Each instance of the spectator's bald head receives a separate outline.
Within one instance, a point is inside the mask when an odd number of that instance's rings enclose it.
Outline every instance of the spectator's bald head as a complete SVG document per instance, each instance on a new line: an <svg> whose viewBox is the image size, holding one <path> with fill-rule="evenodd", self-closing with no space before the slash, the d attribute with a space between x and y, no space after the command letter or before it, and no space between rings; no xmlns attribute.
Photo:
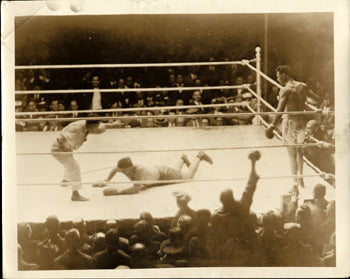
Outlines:
<svg viewBox="0 0 350 279"><path fill-rule="evenodd" d="M222 191L220 195L220 201L224 207L229 206L234 202L234 198L233 191L231 189L227 189L223 191Z"/></svg>

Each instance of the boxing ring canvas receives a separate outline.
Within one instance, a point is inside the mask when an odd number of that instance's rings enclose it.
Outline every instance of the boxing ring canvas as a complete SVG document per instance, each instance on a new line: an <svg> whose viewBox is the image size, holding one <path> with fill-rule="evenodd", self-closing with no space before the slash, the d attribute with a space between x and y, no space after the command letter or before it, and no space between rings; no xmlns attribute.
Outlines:
<svg viewBox="0 0 350 279"><path fill-rule="evenodd" d="M175 215L177 208L173 192L179 190L185 191L192 196L189 206L196 210L207 208L212 212L221 206L219 199L220 192L227 188L233 189L235 198L240 198L246 184L250 170L249 152L256 149L235 149L234 147L275 145L282 144L278 139L269 140L264 137L264 126L241 126L212 127L194 128L179 127L167 128L147 128L109 129L104 134L90 135L78 152L102 152L104 153L78 154L73 155L80 164L83 182L103 180L121 157L130 156L134 163L155 165L161 163L173 165L182 154L186 153L191 161L197 155L196 151L180 151L188 149L205 149L212 158L215 164L201 163L193 180L209 180L153 187L134 195L110 196L102 196L103 188L94 188L90 185L83 185L82 194L90 198L89 202L74 202L70 200L71 188L58 185L44 185L48 182L59 182L62 178L63 167L50 155L16 156L17 194L18 222L43 222L48 215L54 214L63 221L81 217L87 220L135 218L143 211L148 211L155 217L170 217ZM281 179L261 179L258 183L251 209L258 214L281 206L281 195L285 194L293 183L289 177ZM261 177L282 176L290 176L288 153L285 147L260 149L261 159L257 164L257 172ZM48 152L57 132L16 132L16 153L25 153ZM306 188L301 189L300 199L312 198L312 191L314 184L323 182L320 177L305 177ZM335 200L335 189L328 185L326 200ZM128 182L128 179L122 174L118 173L112 181ZM303 170L305 175L316 174L306 163ZM219 181L231 178L245 178L241 181ZM120 189L132 185L128 183L115 185Z"/></svg>

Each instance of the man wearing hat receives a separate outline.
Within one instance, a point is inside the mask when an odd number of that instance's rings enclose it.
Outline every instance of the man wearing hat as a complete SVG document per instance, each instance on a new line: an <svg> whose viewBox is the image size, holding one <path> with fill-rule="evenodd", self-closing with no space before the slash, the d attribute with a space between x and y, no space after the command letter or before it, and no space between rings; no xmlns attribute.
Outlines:
<svg viewBox="0 0 350 279"><path fill-rule="evenodd" d="M108 187L103 192L105 196L114 195L122 195L135 194L150 187L159 186L166 184L172 184L161 182L167 180L173 180L192 179L196 173L201 161L205 161L211 164L214 162L212 160L205 152L199 151L195 159L192 163L189 161L187 156L183 154L175 167L171 167L164 164L154 166L135 164L134 165L130 157L125 157L119 160L116 166L112 169L107 177L104 181L97 182L93 184L93 187L105 187L110 180L114 177L117 172L120 172L127 176L132 181L159 181L160 183L135 183L132 187L119 191L118 191L116 187ZM188 168L187 172L181 170L185 163Z"/></svg>

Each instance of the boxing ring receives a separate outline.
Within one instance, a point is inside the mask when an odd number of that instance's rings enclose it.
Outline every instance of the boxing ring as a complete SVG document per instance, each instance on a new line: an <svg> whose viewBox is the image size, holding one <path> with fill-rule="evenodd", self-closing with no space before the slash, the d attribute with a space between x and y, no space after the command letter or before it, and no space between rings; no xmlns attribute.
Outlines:
<svg viewBox="0 0 350 279"><path fill-rule="evenodd" d="M143 211L148 211L155 217L173 217L178 209L172 192L182 190L192 196L190 207L196 210L206 208L212 212L220 207L219 194L226 188L232 188L236 198L240 198L246 184L250 170L249 152L259 150L262 156L257 165L257 172L261 177L258 183L251 209L258 214L281 206L281 196L287 193L292 183L286 146L281 143L279 134L275 131L276 137L272 140L265 138L265 127L260 124L268 125L261 116L271 114L277 114L276 110L261 97L261 76L279 87L281 86L260 71L260 48L257 48L257 59L234 62L212 62L216 65L242 64L247 66L257 73L257 92L246 86L215 86L210 89L228 89L244 87L257 98L257 111L245 104L250 112L244 114L257 116L257 125L214 126L204 127L138 128L108 129L105 133L96 135L91 134L84 144L74 155L81 168L83 186L81 193L91 199L86 202L71 202L70 197L70 187L59 186L63 171L62 167L49 153L51 143L55 140L56 132L16 132L16 140L17 210L17 222L43 222L47 216L53 214L63 221L80 217L87 220L135 218ZM91 187L91 181L103 180L121 157L130 156L135 163L146 164L154 164L163 163L172 166L183 153L187 154L190 160L196 156L196 150L205 150L214 160L213 166L202 162L193 180L180 183L151 188L134 195L106 196L102 194L103 189ZM311 164L304 164L304 179L306 187L300 190L300 200L312 198L313 187L317 182L327 185L327 200L335 200L335 189L321 179L321 173ZM119 172L112 181L119 189L131 186L131 182ZM101 120L160 117L158 116L112 116L110 117L97 117ZM86 68L95 67L141 67L145 64L112 65L86 65ZM145 88L136 90L141 92L163 90L174 91L180 88ZM42 90L38 93L72 93L72 90ZM51 68L48 66L16 66L16 69L39 68ZM101 92L109 92L128 91L128 89L101 89ZM35 93L33 89L29 91L16 91L16 94L26 94ZM64 122L88 118L61 118ZM141 108L129 110L159 110L164 108ZM189 66L191 63L173 63L172 66ZM104 112L128 111L124 109L108 109ZM201 87L181 87L181 90L193 90ZM39 119L21 119L21 121L43 121ZM262 105L266 106L271 112L261 110ZM16 113L16 116L23 116L27 113ZM81 92L91 92L91 90L75 90ZM229 117L234 115L226 114L219 117ZM57 113L72 113L70 110ZM250 62L256 62L256 67L252 66ZM315 108L310 113L318 113ZM41 113L50 116L51 112ZM192 118L200 115L188 115ZM201 64L208 65L212 63L208 62ZM75 68L85 68L79 65ZM51 121L58 121L53 117ZM221 105L208 105L212 107Z"/></svg>
<svg viewBox="0 0 350 279"><path fill-rule="evenodd" d="M48 215L53 214L57 215L60 220L71 220L78 216L87 220L100 219L138 217L141 211L148 211L156 217L167 217L175 215L177 208L175 200L172 193L177 190L182 190L191 195L192 199L189 205L194 209L201 209L206 208L212 211L220 207L219 195L221 191L229 187L233 189L235 197L239 198L246 184L250 169L250 163L247 156L252 149L215 150L206 151L214 160L213 166L202 162L194 179L211 180L219 179L215 181L190 182L151 188L134 195L112 196L103 196L102 192L103 188L95 188L88 184L83 186L82 193L91 199L87 202L71 202L70 197L70 188L56 185L39 185L48 181L60 181L63 171L59 163L51 156L18 156L17 161L17 183L31 182L39 184L18 186L18 222L29 221L43 222ZM264 135L264 128L260 126L232 126L188 129L183 127L166 128L124 129L110 129L100 135L90 135L88 140L81 148L82 152L111 150L115 151L132 150L167 150L170 143L173 149L200 148L207 148L209 141L211 147L233 146L274 145L280 144L279 139L267 140ZM292 182L290 178L282 179L271 178L259 180L251 209L259 213L275 208L280 208L281 200L280 196L286 193ZM100 180L106 177L110 169L124 154L103 154L85 154L75 155L81 167L82 181L91 181ZM286 148L265 148L260 150L262 156L257 165L257 172L261 177L290 176L289 163ZM44 152L48 150L56 132L23 132L16 135L17 152ZM150 164L155 164L159 162L173 165L183 152L179 151L165 152L150 152L129 154L135 163ZM301 198L312 198L312 188L317 183L322 183L322 178L315 176L305 178L306 189L301 189ZM327 199L331 200L335 198L335 191L333 187L327 186ZM112 181L129 181L123 174L118 173ZM304 169L305 175L313 175L314 171L305 164ZM247 178L240 181L219 181L232 178ZM196 155L195 151L184 152L189 156L190 160ZM132 184L128 183L118 187L128 187ZM31 142L30 147L25 143Z"/></svg>

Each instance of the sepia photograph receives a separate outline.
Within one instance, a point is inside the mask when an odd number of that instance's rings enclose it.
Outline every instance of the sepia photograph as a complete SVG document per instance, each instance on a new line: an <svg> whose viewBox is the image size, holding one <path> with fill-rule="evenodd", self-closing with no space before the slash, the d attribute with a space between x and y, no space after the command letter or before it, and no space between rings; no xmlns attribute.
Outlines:
<svg viewBox="0 0 350 279"><path fill-rule="evenodd" d="M5 199L11 224L11 235L5 232L6 251L12 254L14 272L4 262L5 278L72 277L104 277L103 271L112 270L108 277L175 277L204 277L257 276L286 277L294 273L277 273L285 268L320 271L327 268L321 277L334 275L349 276L348 251L348 203L348 173L349 151L348 146L349 112L344 110L349 102L347 83L338 89L344 77L337 67L339 14L339 3L328 9L284 10L241 8L227 1L208 2L203 9L197 9L192 0L188 9L165 9L152 12L151 6L162 5L156 1L126 1L117 9L117 1L88 1L28 1L1 8L7 24L12 28L11 37L2 30L2 40L10 46L2 60L3 76L2 98L6 98L6 136L7 166L14 173L5 172Z"/></svg>

